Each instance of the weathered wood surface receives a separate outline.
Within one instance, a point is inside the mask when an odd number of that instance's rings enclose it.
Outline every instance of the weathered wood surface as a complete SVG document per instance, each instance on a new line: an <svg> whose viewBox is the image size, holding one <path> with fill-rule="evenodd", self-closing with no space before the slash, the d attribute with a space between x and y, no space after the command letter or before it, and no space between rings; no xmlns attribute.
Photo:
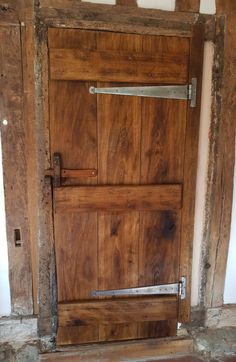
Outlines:
<svg viewBox="0 0 236 362"><path fill-rule="evenodd" d="M71 351L67 351L63 349L59 352L40 355L40 360L45 362L58 361L85 362L97 361L98 362L104 362L109 361L118 362L122 360L137 361L152 359L162 356L172 354L181 354L193 352L193 340L189 338L171 338L159 339L161 340L153 339L139 341L108 343L110 344L99 345L81 346Z"/></svg>
<svg viewBox="0 0 236 362"><path fill-rule="evenodd" d="M98 169L98 174L91 186L88 180L74 184L80 186L54 188L55 212L55 230L58 277L58 286L60 301L69 302L76 300L82 303L82 298L91 299L90 294L91 290L131 287L137 285L148 285L179 281L179 273L180 233L182 190L185 148L187 101L151 99L110 95L98 95L94 97L86 92L87 81L63 81L50 80L50 104L50 128L52 144L51 152L61 152L64 168L82 168L93 167ZM189 40L185 38L144 36L127 34L102 32L82 31L71 29L49 29L49 47L54 50L59 49L80 49L84 51L118 53L126 52L150 54L168 54L174 57L180 53L188 57L189 49ZM173 335L176 331L176 318L164 321L140 322L127 320L118 325L115 321L109 325L100 324L98 329L90 326L60 326L58 333L58 344L70 343ZM161 206L159 196L166 199L169 204ZM110 86L118 84L98 82L97 86ZM176 198L173 203L172 187L177 188ZM189 250L190 244L184 245ZM162 191L156 192L159 187Z"/></svg>
<svg viewBox="0 0 236 362"><path fill-rule="evenodd" d="M215 68L213 74L214 83L213 114L211 130L209 164L208 195L211 195L208 200L207 209L208 218L206 222L208 247L207 248L206 263L209 268L206 273L206 291L203 296L206 307L220 307L223 303L224 286L230 234L233 191L233 182L235 158L235 130L236 126L235 121L236 102L235 87L236 86L234 74L236 67L236 59L234 50L232 46L236 39L236 34L234 30L236 26L235 14L236 10L235 2L218 0L216 3L217 14L224 16L224 21L220 18L218 24L217 48L218 52L215 58Z"/></svg>
<svg viewBox="0 0 236 362"><path fill-rule="evenodd" d="M188 56L182 52L173 54L161 52L155 55L153 54L122 51L108 53L107 51L97 51L74 49L50 49L50 78L53 80L79 80L107 82L128 82L174 84L185 84L187 80Z"/></svg>
<svg viewBox="0 0 236 362"><path fill-rule="evenodd" d="M33 8L35 3L31 0L7 0L9 1L0 0L0 23L1 25L10 26L18 26L20 21L26 23L32 22L34 15Z"/></svg>
<svg viewBox="0 0 236 362"><path fill-rule="evenodd" d="M109 301L93 301L77 303L62 303L58 304L58 310L59 326L82 325L97 325L101 323L106 325L120 323L127 323L149 321L177 319L177 311L176 296L171 297L163 297L159 298L155 297L129 298L120 299Z"/></svg>
<svg viewBox="0 0 236 362"><path fill-rule="evenodd" d="M37 150L37 214L40 231L37 235L37 240L40 246L38 249L39 271L38 276L38 283L39 287L38 292L39 312L38 327L39 335L47 335L55 333L56 300L55 265L54 238L52 216L52 196L51 181L45 177L45 169L49 169L51 158L49 146L49 110L48 71L48 59L47 36L47 30L43 27L35 27L36 34L35 39L35 73L37 76L35 85L37 102L35 104L36 120Z"/></svg>
<svg viewBox="0 0 236 362"><path fill-rule="evenodd" d="M186 276L187 280L187 296L185 300L180 302L179 317L180 322L189 320L190 310L191 281L192 265L192 248L194 224L195 198L197 166L198 152L198 142L200 118L201 95L202 73L204 38L204 25L196 25L193 30L193 35L191 43L189 79L197 77L197 103L195 108L188 107L188 111L186 133L186 138L184 162L184 183L185 191L183 195L182 221L181 226L181 238L180 261L180 276Z"/></svg>
<svg viewBox="0 0 236 362"><path fill-rule="evenodd" d="M153 186L149 186L89 186L57 188L54 192L55 211L58 213L88 211L120 211L135 210L139 211L154 210L166 210L181 209L182 189L181 185L157 185Z"/></svg>
<svg viewBox="0 0 236 362"><path fill-rule="evenodd" d="M39 16L41 20L50 26L74 28L94 29L127 33L135 33L159 35L168 35L173 36L177 35L191 37L191 27L198 19L194 14L188 13L179 13L148 9L143 9L136 7L115 6L99 4L90 4L82 2L67 0L42 0L40 3Z"/></svg>
<svg viewBox="0 0 236 362"><path fill-rule="evenodd" d="M11 291L12 312L18 314L33 314L32 287L31 250L28 216L28 201L27 188L28 182L27 177L28 165L26 143L26 139L27 129L24 115L23 77L22 71L21 42L20 27L8 28L1 27L0 32L1 60L0 64L1 70L1 99L0 97L1 120L6 119L8 123L5 127L1 122L1 129L3 156L4 184L7 225L8 255L9 253L9 272ZM22 242L21 246L16 247L14 237L14 229L20 229Z"/></svg>
<svg viewBox="0 0 236 362"><path fill-rule="evenodd" d="M24 91L24 113L26 129L26 154L28 167L27 168L27 192L28 200L29 220L28 218L31 247L32 269L33 291L34 314L38 314L38 258L37 235L38 226L37 219L37 208L35 207L37 204L37 184L36 139L35 101L35 86L34 63L35 54L34 49L34 29L32 25L28 25L24 26L21 26L21 39L22 49L23 69Z"/></svg>
<svg viewBox="0 0 236 362"><path fill-rule="evenodd" d="M199 12L200 4L200 0L176 0L176 5L175 9L176 11L193 12L197 13Z"/></svg>
<svg viewBox="0 0 236 362"><path fill-rule="evenodd" d="M137 1L135 0L116 0L116 5L131 6L137 6Z"/></svg>

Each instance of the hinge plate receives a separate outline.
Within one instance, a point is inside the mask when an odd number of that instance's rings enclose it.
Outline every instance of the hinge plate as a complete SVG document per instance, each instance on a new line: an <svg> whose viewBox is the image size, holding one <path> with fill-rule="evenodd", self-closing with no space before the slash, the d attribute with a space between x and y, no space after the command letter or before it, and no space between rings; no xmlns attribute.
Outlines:
<svg viewBox="0 0 236 362"><path fill-rule="evenodd" d="M146 86L124 87L98 88L94 87L90 87L89 92L92 94L107 94L129 96L149 97L156 98L173 99L177 99L190 100L190 107L196 107L196 101L197 79L193 77L191 84L185 85L179 85L157 86Z"/></svg>
<svg viewBox="0 0 236 362"><path fill-rule="evenodd" d="M131 288L119 289L109 290L105 290L99 291L95 290L91 292L91 296L95 297L106 296L114 297L115 296L133 296L156 295L179 295L182 300L186 298L186 277L181 277L181 278L180 282L176 283L156 285L152 286L141 287Z"/></svg>

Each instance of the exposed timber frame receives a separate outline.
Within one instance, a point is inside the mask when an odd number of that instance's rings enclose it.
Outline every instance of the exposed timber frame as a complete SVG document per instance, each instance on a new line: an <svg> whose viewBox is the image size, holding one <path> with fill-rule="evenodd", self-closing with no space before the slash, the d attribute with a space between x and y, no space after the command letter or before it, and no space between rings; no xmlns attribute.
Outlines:
<svg viewBox="0 0 236 362"><path fill-rule="evenodd" d="M70 7L65 7L65 1L53 0L53 8L47 6L48 0L42 0L38 13L38 29L42 30L38 34L38 53L36 63L41 76L38 80L38 97L41 101L37 113L39 117L37 124L41 124L41 132L44 128L45 136L44 152L46 156L44 163L50 169L49 148L49 131L48 95L47 28L52 27L74 28L81 29L115 31L131 33L161 35L184 36L194 40L196 47L191 50L192 56L191 61L192 67L191 72L200 79L202 74L195 74L197 69L202 67L197 66L203 50L204 26L206 22L211 30L209 34L213 35L214 18L209 23L209 18L205 18L199 15L187 13L165 12L157 10L149 10L137 8L131 10L123 6L97 5L70 1ZM46 266L51 266L49 274L39 273L39 291L44 290L42 295L43 301L40 305L39 324L41 333L49 332L50 328L55 332L55 327L56 313L50 317L50 312L56 308L56 300L51 298L53 291L51 285L56 289L55 278L51 278L55 275L55 267L53 259L53 235L50 231L53 227L51 219L51 224L46 231L45 223L41 224L43 232L49 232L48 236L45 233L45 241L39 252L39 270L44 271ZM187 258L185 250L192 238L194 205L187 206L188 194L186 202L185 226L182 231L183 235L183 243L181 251L181 261ZM43 202L39 207L42 212L42 219L52 214L52 207L50 197L50 185L46 181L41 191L44 196ZM194 127L189 127L189 141L197 143L198 137L193 133L198 133L198 122L200 111L200 92L198 98L198 107L192 111L190 116L194 123ZM182 321L188 320L190 312L190 291L187 303L182 303L179 313ZM180 273L184 273L190 279L191 271L190 264L182 263ZM190 168L197 169L192 161L192 157L196 159L193 154L190 158L186 157L186 172ZM191 182L194 171L183 176ZM40 166L40 179L45 171ZM188 260L191 261L191 255L188 255ZM43 165L43 159L39 164ZM39 148L43 150L43 145Z"/></svg>
<svg viewBox="0 0 236 362"><path fill-rule="evenodd" d="M98 5L80 2L76 0L46 0L36 1L33 10L33 0L16 0L4 1L0 0L0 29L11 29L20 33L20 41L22 72L20 106L11 104L11 112L15 114L20 110L24 137L27 163L26 168L19 176L21 180L27 179L27 190L19 188L15 191L14 200L24 198L25 217L19 221L21 229L28 225L27 240L22 249L22 256L18 259L16 251L12 246L12 220L7 218L9 247L12 251L9 256L10 268L16 268L19 275L26 268L27 291L22 291L21 299L15 296L15 284L11 279L13 313L26 314L39 313L39 330L41 335L52 334L55 330L56 303L55 294L55 270L53 246L53 235L51 207L51 191L50 182L44 178L44 170L49 168L50 160L48 154L48 127L47 42L47 27L62 27L161 35L191 36L192 27L196 24L205 23L205 39L215 41L215 59L213 73L213 99L208 180L202 273L201 298L201 310L222 306L226 264L230 231L230 223L232 203L234 156L236 99L235 92L235 80L231 73L236 73L236 64L233 43L236 37L235 4L229 0L217 0L217 17L200 15L195 7L187 9L185 3L197 4L197 1L178 1L178 13L121 6ZM14 139L2 139L5 159L15 160L15 156L6 145ZM8 184L8 176L5 176L6 207L13 203ZM22 132L17 132L13 129L17 142L22 142ZM7 174L11 172L5 160L4 170ZM10 100L4 102L9 112ZM14 57L14 48L9 56Z"/></svg>

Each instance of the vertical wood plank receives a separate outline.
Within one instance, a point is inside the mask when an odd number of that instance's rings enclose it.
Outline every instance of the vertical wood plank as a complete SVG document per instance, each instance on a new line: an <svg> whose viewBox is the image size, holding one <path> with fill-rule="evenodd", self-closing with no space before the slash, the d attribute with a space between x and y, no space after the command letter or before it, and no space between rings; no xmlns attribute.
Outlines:
<svg viewBox="0 0 236 362"><path fill-rule="evenodd" d="M203 57L204 35L204 25L196 25L193 29L193 35L191 41L190 58L189 81L191 82L191 77L196 77L198 82L197 87L197 105L194 109L188 106L188 109L185 149L184 164L184 188L182 213L181 236L180 267L179 276L186 276L187 282L186 299L179 302L179 321L183 322L188 320L190 311L191 277L192 255L193 232L194 222L195 193L196 185L197 161L198 148L199 126L200 112L201 94L202 72Z"/></svg>
<svg viewBox="0 0 236 362"><path fill-rule="evenodd" d="M54 219L55 229L57 275L58 302L79 300L80 299L91 299L90 294L92 290L96 290L98 286L97 279L98 279L97 256L97 213L92 213L66 214L66 209L64 214L56 214ZM77 343L81 343L91 341L96 341L98 338L98 327L85 327L81 326L73 329L63 328L59 328L57 339L58 344L72 343L75 337Z"/></svg>
<svg viewBox="0 0 236 362"><path fill-rule="evenodd" d="M139 212L134 212L130 213L123 213L99 214L99 226L98 230L99 240L99 288L103 290L106 289L116 289L133 287L138 284L138 243L137 243L139 236ZM135 338L137 334L137 325L128 323L127 324L103 326L100 329L99 340L105 340Z"/></svg>
<svg viewBox="0 0 236 362"><path fill-rule="evenodd" d="M89 87L94 84L87 82L50 81L50 123L51 145L51 154L58 152L61 154L62 162L62 167L68 169L97 169L97 131L96 114L97 110L96 103L96 99L93 95L89 94ZM96 177L85 178L68 180L69 184L93 184L98 182Z"/></svg>
<svg viewBox="0 0 236 362"><path fill-rule="evenodd" d="M148 99L142 99L142 125L141 170L141 183L158 183L183 182L184 139L185 139L187 101ZM139 285L148 285L178 281L179 276L178 273L180 238L180 233L181 213L170 212L141 213L140 224L139 269ZM186 55L189 51L189 41L186 39L181 39L176 38L171 40L147 36L143 38L143 51L150 52L161 51L174 52L180 48ZM139 337L156 337L176 334L176 321L165 321L161 322L151 322L139 325Z"/></svg>
<svg viewBox="0 0 236 362"><path fill-rule="evenodd" d="M92 168L97 169L97 112L96 97L89 94L89 87L95 84L88 82L58 82L50 81L50 116L51 154L58 151L61 155L63 168L72 169L85 169ZM97 289L97 214L92 213L67 214L66 209L63 215L55 215L55 230L58 294L58 302L63 301L83 299L89 299L91 290ZM57 46L63 48L75 46L85 49L96 49L96 44L95 32L89 32L68 30L60 32L56 29L49 29L49 44L51 48ZM57 335L57 344L93 342L98 340L98 327L79 326L71 328L59 328ZM67 185L97 184L97 177L77 180L75 179L67 180Z"/></svg>
<svg viewBox="0 0 236 362"><path fill-rule="evenodd" d="M22 49L23 69L24 91L24 114L26 125L27 138L26 147L26 154L28 166L27 169L27 183L29 218L29 227L31 247L32 265L33 296L34 308L34 314L38 314L38 270L39 266L38 257L37 232L38 225L37 220L37 208L34 206L37 205L37 182L36 135L35 103L35 86L34 63L35 54L34 49L34 29L32 25L28 25L24 26L21 26L21 37Z"/></svg>
<svg viewBox="0 0 236 362"><path fill-rule="evenodd" d="M1 103L0 105L1 115L0 119L7 119L9 125L5 126L1 125L1 132L3 156L4 183L7 226L8 251L9 255L10 279L11 292L12 312L18 314L24 315L33 313L32 286L31 251L28 218L27 175L26 140L26 127L23 110L23 82L21 50L21 36L19 27L5 28L1 27L0 34L0 38L1 60L0 64L1 70ZM21 246L16 247L14 237L14 229L20 229L22 242Z"/></svg>
<svg viewBox="0 0 236 362"><path fill-rule="evenodd" d="M140 179L140 132L141 128L140 107L141 103L139 98L131 97L104 95L98 95L98 127L99 149L98 180L98 184L138 184ZM99 215L99 288L104 289L112 288L115 286L118 288L134 286L138 284L138 252L137 248L139 223L139 213L126 214L114 213L110 215L102 214ZM126 34L111 34L101 33L97 35L97 48L100 50L140 50L141 42L140 36L134 36ZM99 331L99 340L129 339L137 337L137 323L124 324L107 326L100 326ZM114 84L98 84L98 86L114 86Z"/></svg>
<svg viewBox="0 0 236 362"><path fill-rule="evenodd" d="M200 4L200 0L176 0L176 4L175 9L177 11L190 12L194 12L198 13L199 12Z"/></svg>
<svg viewBox="0 0 236 362"><path fill-rule="evenodd" d="M149 98L142 100L142 146L141 161L142 165L141 174L141 182L146 183L181 183L183 180L184 141L185 137L186 120L187 102L178 100L156 100Z"/></svg>

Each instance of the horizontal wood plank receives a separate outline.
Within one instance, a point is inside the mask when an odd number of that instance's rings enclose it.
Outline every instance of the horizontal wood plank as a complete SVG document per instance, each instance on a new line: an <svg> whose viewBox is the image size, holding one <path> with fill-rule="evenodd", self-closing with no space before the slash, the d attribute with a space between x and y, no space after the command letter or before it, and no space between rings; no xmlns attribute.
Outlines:
<svg viewBox="0 0 236 362"><path fill-rule="evenodd" d="M86 325L109 324L151 321L177 319L177 300L176 296L170 296L166 297L157 297L135 298L129 298L114 300L105 300L71 303L62 303L58 304L58 310L59 326L74 326L78 325L82 326Z"/></svg>
<svg viewBox="0 0 236 362"><path fill-rule="evenodd" d="M182 186L178 184L174 185L127 186L94 186L72 187L66 187L55 189L54 193L55 211L59 213L67 212L90 211L125 211L136 210L140 211L155 210L167 210L180 209L182 201Z"/></svg>
<svg viewBox="0 0 236 362"><path fill-rule="evenodd" d="M60 362L89 362L93 361L102 362L113 361L111 362L130 361L142 361L151 359L153 360L161 356L172 354L181 354L193 352L193 340L188 337L178 337L176 338L147 339L136 341L132 341L87 345L72 347L69 349L64 347L59 349L57 353L49 353L40 355L40 361L49 362L55 361Z"/></svg>
<svg viewBox="0 0 236 362"><path fill-rule="evenodd" d="M93 51L74 49L50 49L50 77L54 80L80 80L110 82L128 82L165 83L184 84L187 82L188 70L188 55L179 53L175 54L165 53L161 53L156 55L140 53L115 51Z"/></svg>

